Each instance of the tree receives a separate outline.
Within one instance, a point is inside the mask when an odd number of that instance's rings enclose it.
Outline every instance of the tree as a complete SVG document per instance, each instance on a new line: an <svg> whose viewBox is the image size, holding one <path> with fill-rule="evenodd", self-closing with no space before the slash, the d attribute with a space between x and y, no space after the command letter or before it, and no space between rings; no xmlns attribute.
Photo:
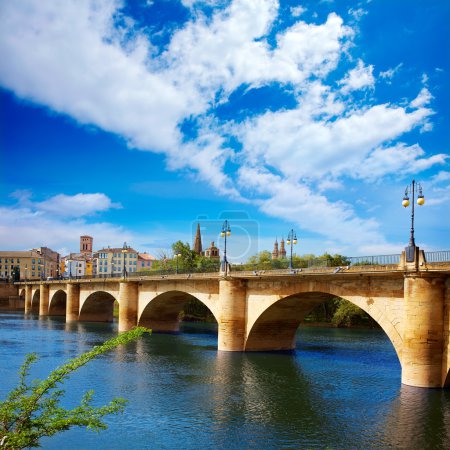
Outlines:
<svg viewBox="0 0 450 450"><path fill-rule="evenodd" d="M182 241L178 241L172 244L172 248L175 258L177 254L181 255L179 258L180 269L181 268L186 271L193 271L196 265L196 259L198 255L195 251L191 250L189 243L183 243Z"/></svg>
<svg viewBox="0 0 450 450"><path fill-rule="evenodd" d="M77 426L99 431L108 428L102 419L107 415L122 412L126 404L126 400L121 398L114 398L109 404L99 407L92 406L93 390L86 392L82 398L80 405L72 409L65 409L59 405L64 393L60 386L72 373L96 357L109 351L120 345L124 345L137 339L145 333L151 330L139 327L113 338L83 354L70 360L60 367L52 371L45 380L36 380L30 383L27 381L31 366L37 359L36 353L28 354L19 372L19 383L8 395L5 401L0 404L0 448L17 449L33 447L38 447L40 439L45 436L50 436Z"/></svg>

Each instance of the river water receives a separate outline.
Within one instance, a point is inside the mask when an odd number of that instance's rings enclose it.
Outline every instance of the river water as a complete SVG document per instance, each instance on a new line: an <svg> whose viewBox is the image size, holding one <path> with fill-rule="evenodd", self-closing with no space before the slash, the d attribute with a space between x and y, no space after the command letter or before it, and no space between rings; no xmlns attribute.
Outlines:
<svg viewBox="0 0 450 450"><path fill-rule="evenodd" d="M50 449L259 449L298 448L367 449L371 448L440 449L450 448L450 391L406 387L401 385L398 357L388 339L381 330L351 330L327 328L299 328L295 353L228 353L216 351L217 341L216 326L207 324L186 324L178 335L154 334L99 358L79 370L65 384L66 394L64 406L75 406L86 389L95 389L96 404L106 403L114 396L125 397L130 401L124 414L107 418L108 429L97 434L83 429L75 429L42 441L43 447ZM40 357L32 372L32 378L43 377L51 370L65 361L116 334L117 324L65 324L64 320L52 319L24 318L23 314L0 313L0 399L15 385L17 371L26 353L37 352Z"/></svg>

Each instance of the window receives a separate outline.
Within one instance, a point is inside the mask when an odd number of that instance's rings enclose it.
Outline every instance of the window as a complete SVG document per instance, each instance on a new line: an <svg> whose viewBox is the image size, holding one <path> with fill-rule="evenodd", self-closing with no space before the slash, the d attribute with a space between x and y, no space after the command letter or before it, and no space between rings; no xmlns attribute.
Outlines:
<svg viewBox="0 0 450 450"><path fill-rule="evenodd" d="M32 262L34 265L35 263L35 259L33 257Z"/></svg>
<svg viewBox="0 0 450 450"><path fill-rule="evenodd" d="M35 266L33 264L32 269L33 270L35 270Z"/></svg>
<svg viewBox="0 0 450 450"><path fill-rule="evenodd" d="M20 263L20 259L18 257L17 259L17 263Z"/></svg>

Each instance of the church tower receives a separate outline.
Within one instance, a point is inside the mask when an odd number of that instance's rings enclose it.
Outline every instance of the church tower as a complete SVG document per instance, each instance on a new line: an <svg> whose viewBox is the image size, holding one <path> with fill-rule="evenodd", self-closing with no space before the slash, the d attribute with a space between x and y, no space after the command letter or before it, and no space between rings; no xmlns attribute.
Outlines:
<svg viewBox="0 0 450 450"><path fill-rule="evenodd" d="M200 225L198 222L196 233L193 249L196 254L201 255L203 254L202 247L201 234L200 229Z"/></svg>
<svg viewBox="0 0 450 450"><path fill-rule="evenodd" d="M278 243L277 238L274 244L274 248L272 254L272 259L278 259L279 257Z"/></svg>
<svg viewBox="0 0 450 450"><path fill-rule="evenodd" d="M280 249L279 256L281 259L285 259L286 257L285 242L283 238L282 238L280 242Z"/></svg>
<svg viewBox="0 0 450 450"><path fill-rule="evenodd" d="M87 256L92 257L93 239L91 236L83 235L85 236L80 236L80 253Z"/></svg>

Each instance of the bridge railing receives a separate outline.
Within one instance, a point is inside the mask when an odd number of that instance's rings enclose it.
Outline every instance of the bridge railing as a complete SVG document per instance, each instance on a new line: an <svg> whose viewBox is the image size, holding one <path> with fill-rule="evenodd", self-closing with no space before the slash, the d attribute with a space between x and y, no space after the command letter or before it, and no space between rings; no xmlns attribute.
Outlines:
<svg viewBox="0 0 450 450"><path fill-rule="evenodd" d="M379 255L369 256L347 257L347 258L351 266L360 265L384 265L399 264L401 255L399 254L392 254L390 255Z"/></svg>
<svg viewBox="0 0 450 450"><path fill-rule="evenodd" d="M425 258L428 263L450 262L450 251L437 251L433 252L425 252Z"/></svg>

